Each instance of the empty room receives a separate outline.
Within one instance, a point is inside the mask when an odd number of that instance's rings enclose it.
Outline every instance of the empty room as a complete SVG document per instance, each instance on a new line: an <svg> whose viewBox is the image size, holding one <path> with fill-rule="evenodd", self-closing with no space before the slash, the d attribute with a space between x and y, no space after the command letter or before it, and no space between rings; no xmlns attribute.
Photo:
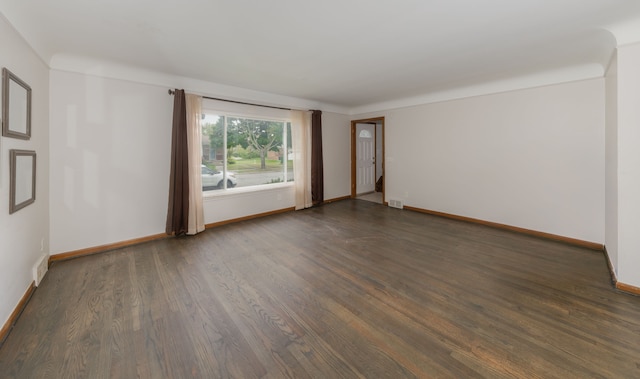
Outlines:
<svg viewBox="0 0 640 379"><path fill-rule="evenodd" d="M640 101L640 2L625 0L516 1L327 1L315 3L284 1L28 1L0 1L0 47L2 130L0 141L0 378L640 378Z"/></svg>

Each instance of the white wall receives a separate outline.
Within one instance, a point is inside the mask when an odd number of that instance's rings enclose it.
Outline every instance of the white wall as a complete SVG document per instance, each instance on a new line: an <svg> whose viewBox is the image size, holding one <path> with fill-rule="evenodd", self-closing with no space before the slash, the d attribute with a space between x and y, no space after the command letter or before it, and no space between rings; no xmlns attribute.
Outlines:
<svg viewBox="0 0 640 379"><path fill-rule="evenodd" d="M51 253L55 254L162 233L165 227L168 192L170 137L173 101L164 88L94 76L51 70L51 115Z"/></svg>
<svg viewBox="0 0 640 379"><path fill-rule="evenodd" d="M351 195L351 148L350 117L343 114L327 112L323 112L322 116L323 144L324 189L324 200L330 200Z"/></svg>
<svg viewBox="0 0 640 379"><path fill-rule="evenodd" d="M618 204L617 208L618 220L618 239L617 254L618 280L623 283L640 287L640 235L637 230L640 225L640 108L639 104L640 92L640 44L622 46L618 48L617 113L617 173L618 177L617 184Z"/></svg>
<svg viewBox="0 0 640 379"><path fill-rule="evenodd" d="M605 132L605 240L605 246L614 271L618 274L618 146L617 99L618 83L617 68L618 62L617 57L617 53L614 53L605 77L606 85L606 104L605 111L606 115Z"/></svg>
<svg viewBox="0 0 640 379"><path fill-rule="evenodd" d="M49 163L48 159L49 119L49 87L48 68L19 36L0 13L0 67L6 67L32 88L32 112L31 139L27 141L12 138L0 137L0 328L5 323L33 280L32 267L44 253L49 251ZM9 149L35 150L37 154L36 202L9 216Z"/></svg>
<svg viewBox="0 0 640 379"><path fill-rule="evenodd" d="M588 80L411 107L358 115L352 119L385 116L386 199L402 199L406 205L494 222L604 244L604 79Z"/></svg>
<svg viewBox="0 0 640 379"><path fill-rule="evenodd" d="M295 206L295 197L293 185L280 184L270 185L267 189L256 191L249 188L239 188L230 193L224 194L209 194L205 196L203 203L205 215L204 214L206 224L241 218L247 216L260 214L293 207Z"/></svg>
<svg viewBox="0 0 640 379"><path fill-rule="evenodd" d="M90 73L73 73L55 69L51 71L51 110L51 253L58 254L163 233L165 229L168 189L170 143L173 97L167 94L167 87L105 77L98 65L94 75ZM204 199L205 223L214 223L277 210L294 206L293 187L285 185L275 185L268 190L259 192L238 189L232 195L208 194ZM349 125L347 116L328 112L323 114L324 149L327 160L325 164L325 197L349 195Z"/></svg>

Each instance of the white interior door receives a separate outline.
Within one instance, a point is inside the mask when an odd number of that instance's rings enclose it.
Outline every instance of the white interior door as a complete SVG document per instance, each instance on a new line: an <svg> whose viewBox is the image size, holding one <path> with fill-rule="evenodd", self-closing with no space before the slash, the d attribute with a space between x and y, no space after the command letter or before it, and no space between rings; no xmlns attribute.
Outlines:
<svg viewBox="0 0 640 379"><path fill-rule="evenodd" d="M360 194L374 192L375 188L375 124L356 124L356 194Z"/></svg>

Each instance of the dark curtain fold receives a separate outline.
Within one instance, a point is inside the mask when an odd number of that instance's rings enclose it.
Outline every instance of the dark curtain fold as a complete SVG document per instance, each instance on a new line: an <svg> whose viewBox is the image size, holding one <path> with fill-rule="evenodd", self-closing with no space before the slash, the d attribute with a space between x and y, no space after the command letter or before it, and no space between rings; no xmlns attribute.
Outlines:
<svg viewBox="0 0 640 379"><path fill-rule="evenodd" d="M322 142L322 112L319 110L312 110L311 127L311 187L312 203L314 206L323 203L324 199L323 161Z"/></svg>
<svg viewBox="0 0 640 379"><path fill-rule="evenodd" d="M176 90L174 96L174 102L172 132L171 159L169 197L166 227L166 233L170 235L182 235L188 232L189 193L188 154L186 105L185 94L184 90Z"/></svg>

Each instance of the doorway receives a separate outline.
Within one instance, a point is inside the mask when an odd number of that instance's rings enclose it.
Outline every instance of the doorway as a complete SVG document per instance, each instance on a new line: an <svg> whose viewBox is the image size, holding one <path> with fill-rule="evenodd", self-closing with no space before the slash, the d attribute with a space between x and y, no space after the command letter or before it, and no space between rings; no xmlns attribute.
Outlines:
<svg viewBox="0 0 640 379"><path fill-rule="evenodd" d="M351 198L356 198L386 204L384 193L385 189L384 180L384 172L385 168L384 159L384 117L359 120L353 120L351 123Z"/></svg>

